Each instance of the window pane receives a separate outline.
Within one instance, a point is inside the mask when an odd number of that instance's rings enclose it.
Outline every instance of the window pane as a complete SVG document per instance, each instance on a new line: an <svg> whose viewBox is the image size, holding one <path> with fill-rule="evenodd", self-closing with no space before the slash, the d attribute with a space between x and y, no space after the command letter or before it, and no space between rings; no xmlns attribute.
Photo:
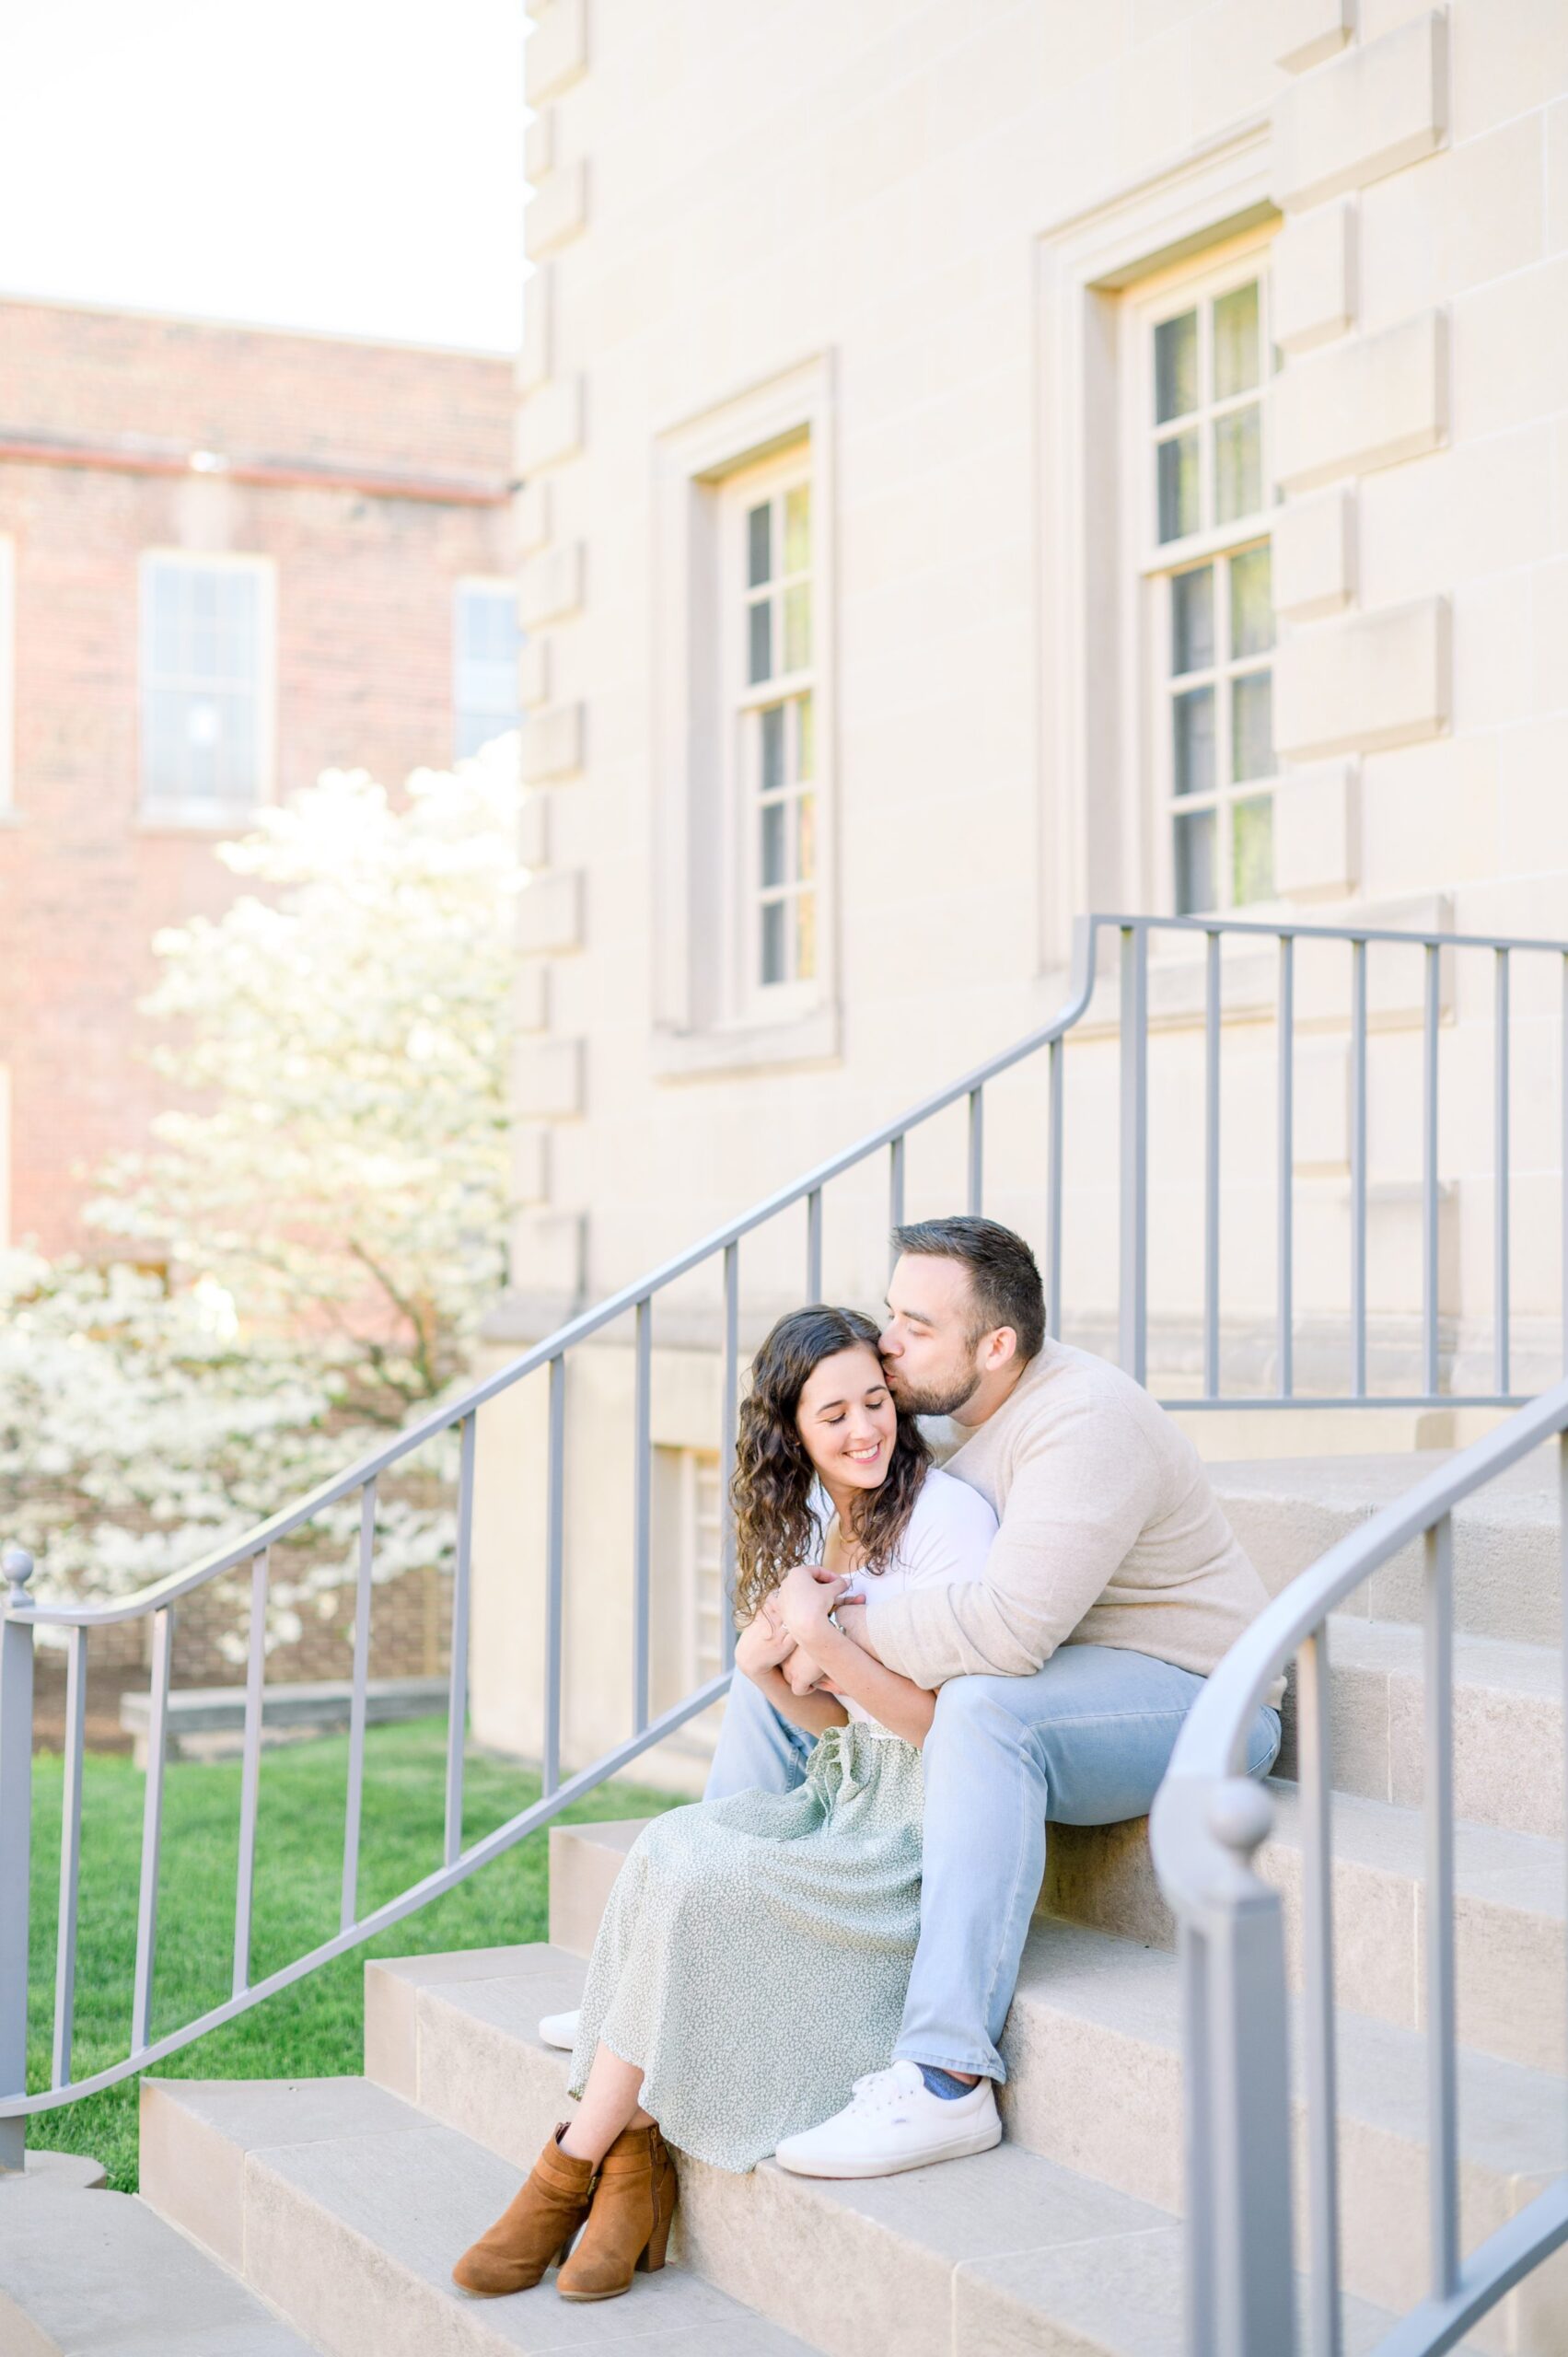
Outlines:
<svg viewBox="0 0 1568 2357"><path fill-rule="evenodd" d="M1214 785L1214 689L1206 687L1178 694L1172 702L1174 790L1178 795L1208 793Z"/></svg>
<svg viewBox="0 0 1568 2357"><path fill-rule="evenodd" d="M816 970L816 895L806 891L796 900L796 972L797 980L813 980Z"/></svg>
<svg viewBox="0 0 1568 2357"><path fill-rule="evenodd" d="M1232 781L1241 783L1275 774L1275 762L1272 738L1272 677L1266 670L1231 680Z"/></svg>
<svg viewBox="0 0 1568 2357"><path fill-rule="evenodd" d="M767 679L772 674L772 602L763 598L749 607L748 682L753 684Z"/></svg>
<svg viewBox="0 0 1568 2357"><path fill-rule="evenodd" d="M1156 328L1156 419L1160 424L1192 412L1198 408L1198 326L1196 311L1190 311Z"/></svg>
<svg viewBox="0 0 1568 2357"><path fill-rule="evenodd" d="M802 572L809 568L810 561L810 493L808 485L800 485L786 493L784 505L784 571L791 574Z"/></svg>
<svg viewBox="0 0 1568 2357"><path fill-rule="evenodd" d="M1265 652L1274 644L1270 546L1266 543L1239 553L1229 561L1230 649L1233 659Z"/></svg>
<svg viewBox="0 0 1568 2357"><path fill-rule="evenodd" d="M783 800L763 805L761 811L761 880L763 887L780 886L785 882L786 842L788 806Z"/></svg>
<svg viewBox="0 0 1568 2357"><path fill-rule="evenodd" d="M760 980L763 985L780 982L786 979L786 933L787 909L784 901L773 900L763 904L761 911L761 967Z"/></svg>
<svg viewBox="0 0 1568 2357"><path fill-rule="evenodd" d="M772 510L770 503L763 503L749 511L747 520L748 561L748 586L753 587L765 584L772 578Z"/></svg>
<svg viewBox="0 0 1568 2357"><path fill-rule="evenodd" d="M1199 528L1199 449L1196 431L1184 433L1158 445L1158 538L1162 544Z"/></svg>
<svg viewBox="0 0 1568 2357"><path fill-rule="evenodd" d="M1255 387L1260 381L1259 286L1255 281L1217 298L1213 310L1214 399L1223 400Z"/></svg>
<svg viewBox="0 0 1568 2357"><path fill-rule="evenodd" d="M814 779L816 774L814 752L815 749L814 698L808 693L796 699L795 707L797 715L796 777L800 782Z"/></svg>
<svg viewBox="0 0 1568 2357"><path fill-rule="evenodd" d="M784 754L784 726L785 708L781 704L765 709L761 715L761 791L765 794L776 791L785 783Z"/></svg>
<svg viewBox="0 0 1568 2357"><path fill-rule="evenodd" d="M1216 815L1213 810L1179 815L1175 821L1175 872L1177 913L1184 915L1209 911L1216 905L1214 884L1214 843Z"/></svg>
<svg viewBox="0 0 1568 2357"><path fill-rule="evenodd" d="M517 620L515 593L509 586L459 586L454 602L454 731L456 758L469 758L490 741L518 725L517 663L521 639Z"/></svg>
<svg viewBox="0 0 1568 2357"><path fill-rule="evenodd" d="M817 867L815 849L815 797L808 794L800 797L797 807L797 843L796 877L803 882L810 882L815 878Z"/></svg>
<svg viewBox="0 0 1568 2357"><path fill-rule="evenodd" d="M1272 895L1272 798L1265 795L1237 802L1232 809L1232 899L1237 904L1267 899Z"/></svg>
<svg viewBox="0 0 1568 2357"><path fill-rule="evenodd" d="M1178 675L1209 668L1214 657L1214 572L1210 565L1174 575L1171 582L1171 670Z"/></svg>
<svg viewBox="0 0 1568 2357"><path fill-rule="evenodd" d="M811 661L810 592L808 584L800 584L784 590L784 671L791 673L807 668Z"/></svg>
<svg viewBox="0 0 1568 2357"><path fill-rule="evenodd" d="M1254 403L1215 422L1214 429L1215 520L1223 522L1259 512L1262 505L1260 408Z"/></svg>

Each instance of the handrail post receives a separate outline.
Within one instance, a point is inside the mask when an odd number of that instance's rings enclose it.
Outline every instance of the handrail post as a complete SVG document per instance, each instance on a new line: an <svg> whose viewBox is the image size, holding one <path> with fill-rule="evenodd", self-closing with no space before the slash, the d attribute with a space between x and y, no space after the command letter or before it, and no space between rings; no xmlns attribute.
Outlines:
<svg viewBox="0 0 1568 2357"><path fill-rule="evenodd" d="M26 2095L27 2073L32 1738L33 1733L33 1631L30 1624L13 1616L27 1602L26 1588L35 1564L27 1550L14 1545L6 1547L0 1564L7 1587L5 1620L0 1624L0 2094ZM0 2119L0 2173L24 2170L26 2163L26 2119Z"/></svg>
<svg viewBox="0 0 1568 2357"><path fill-rule="evenodd" d="M1208 1808L1208 1830L1233 1853L1247 1887L1220 1894L1209 1908L1204 1931L1209 2077L1204 2107L1211 2141L1212 2176L1191 2231L1206 2234L1205 2277L1214 2305L1207 2357L1295 2357L1290 2138L1281 2126L1290 2119L1283 1911L1279 1894L1256 1876L1249 1859L1268 1832L1272 1810L1257 1784L1239 1778L1214 1786Z"/></svg>
<svg viewBox="0 0 1568 2357"><path fill-rule="evenodd" d="M1120 1060L1120 1244L1119 1355L1121 1366L1141 1385L1146 1376L1147 1198L1147 932L1142 925L1127 925L1121 932Z"/></svg>

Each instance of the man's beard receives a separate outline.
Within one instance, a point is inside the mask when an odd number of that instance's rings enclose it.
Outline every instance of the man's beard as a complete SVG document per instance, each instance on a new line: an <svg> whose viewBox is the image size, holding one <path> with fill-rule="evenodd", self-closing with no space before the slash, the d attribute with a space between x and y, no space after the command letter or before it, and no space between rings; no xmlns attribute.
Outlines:
<svg viewBox="0 0 1568 2357"><path fill-rule="evenodd" d="M981 1376L972 1369L965 1376L953 1378L947 1386L922 1390L901 1384L892 1389L896 1404L906 1412L918 1416L944 1417L952 1415L969 1402L980 1387Z"/></svg>

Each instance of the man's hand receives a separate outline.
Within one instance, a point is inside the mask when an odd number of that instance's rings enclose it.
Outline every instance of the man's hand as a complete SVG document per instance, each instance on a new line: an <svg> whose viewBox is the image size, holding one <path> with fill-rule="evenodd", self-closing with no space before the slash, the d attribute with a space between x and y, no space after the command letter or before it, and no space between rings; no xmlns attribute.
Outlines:
<svg viewBox="0 0 1568 2357"><path fill-rule="evenodd" d="M782 1625L800 1646L810 1652L821 1631L828 1626L828 1617L849 1585L846 1579L818 1565L799 1565L791 1570L774 1592Z"/></svg>

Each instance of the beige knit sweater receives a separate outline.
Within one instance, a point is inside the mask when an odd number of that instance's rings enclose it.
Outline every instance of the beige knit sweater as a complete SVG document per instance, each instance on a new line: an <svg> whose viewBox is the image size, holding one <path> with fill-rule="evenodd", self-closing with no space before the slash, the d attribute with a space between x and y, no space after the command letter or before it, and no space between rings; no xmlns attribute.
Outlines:
<svg viewBox="0 0 1568 2357"><path fill-rule="evenodd" d="M1191 1442L1142 1387L1106 1360L1049 1340L1000 1408L980 1427L946 1427L961 1437L945 1469L981 1491L1001 1520L981 1580L971 1584L922 1588L867 1603L867 1635L884 1662L929 1689L962 1674L1028 1675L1067 1642L1139 1651L1206 1676L1268 1599L1262 1583L1232 1534ZM1277 1704L1283 1680L1268 1696Z"/></svg>

